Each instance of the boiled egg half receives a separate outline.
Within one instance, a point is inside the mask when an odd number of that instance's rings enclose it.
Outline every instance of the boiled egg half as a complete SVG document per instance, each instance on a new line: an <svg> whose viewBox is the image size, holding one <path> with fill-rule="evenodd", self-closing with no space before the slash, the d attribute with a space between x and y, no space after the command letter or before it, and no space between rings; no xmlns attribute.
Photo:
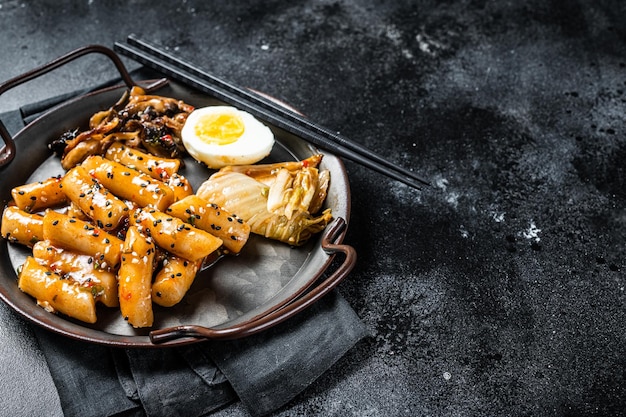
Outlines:
<svg viewBox="0 0 626 417"><path fill-rule="evenodd" d="M206 164L210 168L218 169L230 165L244 165L256 163L271 153L274 142L274 135L269 128L249 113L229 106L211 106L194 109L189 115L181 132L182 142L189 154L195 159Z"/></svg>

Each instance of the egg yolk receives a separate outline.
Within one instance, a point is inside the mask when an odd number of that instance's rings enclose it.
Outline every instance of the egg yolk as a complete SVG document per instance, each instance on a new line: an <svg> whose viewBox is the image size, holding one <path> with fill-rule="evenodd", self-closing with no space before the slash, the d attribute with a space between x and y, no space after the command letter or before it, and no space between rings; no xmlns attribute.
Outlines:
<svg viewBox="0 0 626 417"><path fill-rule="evenodd" d="M202 116L195 127L195 134L204 142L211 145L226 145L235 142L241 137L244 132L245 128L243 120L237 114L231 114L222 113L218 114L211 114Z"/></svg>

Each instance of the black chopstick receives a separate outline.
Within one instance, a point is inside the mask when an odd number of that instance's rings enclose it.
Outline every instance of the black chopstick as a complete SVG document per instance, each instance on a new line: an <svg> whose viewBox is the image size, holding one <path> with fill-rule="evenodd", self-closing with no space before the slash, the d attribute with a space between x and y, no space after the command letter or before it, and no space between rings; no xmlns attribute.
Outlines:
<svg viewBox="0 0 626 417"><path fill-rule="evenodd" d="M127 39L128 44L153 55L210 83L218 86L223 89L271 110L293 122L327 137L331 140L367 158L388 168L399 172L424 184L429 184L412 172L404 169L372 152L361 145L353 142L341 135L315 123L283 106L258 94L251 90L239 87L231 83L226 82L196 66L160 49L153 45L145 41L138 39L135 35L131 34Z"/></svg>
<svg viewBox="0 0 626 417"><path fill-rule="evenodd" d="M303 117L264 97L226 82L148 44L130 35L128 44L116 43L114 46L117 51L151 68L201 91L211 94L218 99L247 111L271 124L283 129L300 137L323 149L330 151L397 180L412 187L420 189L422 184L429 184L412 173L403 169L368 150L331 131L318 125Z"/></svg>

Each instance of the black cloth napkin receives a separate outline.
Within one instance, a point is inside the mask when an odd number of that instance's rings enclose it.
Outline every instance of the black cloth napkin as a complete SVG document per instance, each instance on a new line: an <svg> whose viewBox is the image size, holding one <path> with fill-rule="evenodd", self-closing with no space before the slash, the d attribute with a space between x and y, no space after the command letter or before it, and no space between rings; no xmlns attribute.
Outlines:
<svg viewBox="0 0 626 417"><path fill-rule="evenodd" d="M203 416L240 398L252 416L262 416L276 410L290 401L326 371L368 332L349 305L337 291L333 291L308 310L265 332L242 339L227 341L207 341L183 347L148 349L128 349L112 348L71 340L40 328L34 329L59 394L65 416L147 416L152 417Z"/></svg>
<svg viewBox="0 0 626 417"><path fill-rule="evenodd" d="M110 416L189 417L206 415L234 401L241 400L252 416L261 416L271 413L290 401L327 370L353 346L368 334L367 329L344 298L335 290L304 312L264 332L243 339L228 341L207 341L181 347L146 349L128 349L114 348L73 340L34 326L34 332L49 366L66 417ZM2 114L0 118L13 135L24 126L24 119L32 117L33 111L15 111ZM43 109L48 105L40 103L33 107ZM54 98L46 103L57 102Z"/></svg>

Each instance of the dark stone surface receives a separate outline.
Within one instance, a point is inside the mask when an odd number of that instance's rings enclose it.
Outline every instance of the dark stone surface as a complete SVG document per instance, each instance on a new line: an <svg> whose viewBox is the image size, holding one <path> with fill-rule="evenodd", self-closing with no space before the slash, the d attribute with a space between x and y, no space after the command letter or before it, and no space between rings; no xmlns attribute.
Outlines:
<svg viewBox="0 0 626 417"><path fill-rule="evenodd" d="M339 289L372 330L374 336L352 350L338 364L277 415L442 416L620 415L626 407L625 213L626 101L626 3L615 1L404 1L383 3L375 1L164 2L160 1L1 1L0 79L7 79L88 42L109 45L131 33L157 43L231 81L269 93L297 107L317 121L420 173L434 185L419 192L346 161L353 194L353 212L347 240L359 253L359 265ZM16 414L39 406L37 398L55 398L38 355L19 326L6 306L2 306L2 388L14 394L1 400ZM104 61L73 64L74 71L58 71L28 87L1 96L0 111L42 98L34 89L52 95L109 78L113 72ZM5 374L6 368L23 376L35 372L28 395L17 396ZM246 415L237 404L218 413L224 416ZM16 360L25 363L26 370L8 366ZM29 349L15 351L9 343L21 343Z"/></svg>

